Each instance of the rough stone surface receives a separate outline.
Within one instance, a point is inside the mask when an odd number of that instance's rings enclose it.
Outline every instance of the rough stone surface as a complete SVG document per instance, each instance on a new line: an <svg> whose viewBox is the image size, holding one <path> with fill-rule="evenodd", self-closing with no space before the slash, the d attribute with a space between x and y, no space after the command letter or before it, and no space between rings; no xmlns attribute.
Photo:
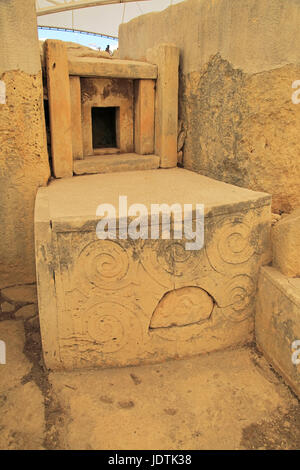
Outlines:
<svg viewBox="0 0 300 470"><path fill-rule="evenodd" d="M300 249L300 210L299 208L291 214L283 218L273 227L272 231L273 253L273 265L279 269L281 273L289 277L300 277L300 255L299 257Z"/></svg>
<svg viewBox="0 0 300 470"><path fill-rule="evenodd" d="M45 189L41 189L37 198L35 226L40 318L45 360L49 368L111 367L162 361L169 358L189 356L248 342L253 339L254 304L258 269L261 264L270 261L269 244L271 216L269 196L224 184L182 169L139 171L138 172L113 174L85 176L53 182ZM185 240L119 240L98 240L96 234L97 219L95 215L100 201L112 204L118 214L119 194L128 195L128 207L137 201L146 205L149 214L151 204L162 203L197 204L200 200L205 206L205 248L197 251L186 251ZM200 310L198 295L183 296L180 312L172 317L175 302L161 299L169 292L186 287L203 289L213 300L213 309L204 292L200 296L207 299ZM150 328L153 315L156 310L154 325L158 326L156 309L161 307L161 301L168 310L162 314L169 319L169 327Z"/></svg>
<svg viewBox="0 0 300 470"><path fill-rule="evenodd" d="M155 154L160 156L161 160L160 166L163 168L171 168L177 166L177 146L178 124L178 109L179 57L179 48L171 44L161 44L147 51L147 60L153 64L158 65L158 74L156 84L155 107Z"/></svg>
<svg viewBox="0 0 300 470"><path fill-rule="evenodd" d="M299 182L300 176L300 161L295 157L300 151L300 144L297 133L300 123L299 106L292 103L292 84L300 75L300 52L292 45L299 39L300 5L296 0L252 0L207 2L207 0L189 0L173 6L161 12L140 16L128 23L120 26L119 38L120 58L144 60L147 50L163 42L175 43L180 49L180 83L179 116L185 122L187 132L183 158L184 166L207 176L254 190L267 192L273 195L273 210L289 212L300 204Z"/></svg>
<svg viewBox="0 0 300 470"><path fill-rule="evenodd" d="M0 147L1 151L0 166L0 260L0 288L19 283L35 282L33 219L34 204L37 188L46 184L49 177L49 168L43 110L43 92L36 23L35 4L33 0L24 3L17 0L11 0L0 4L0 80L4 82L6 87L6 104L0 104Z"/></svg>
<svg viewBox="0 0 300 470"><path fill-rule="evenodd" d="M61 443L64 448L71 449L169 450L192 449L196 450L213 449L293 448L297 448L299 441L299 406L297 402L276 377L264 360L255 354L243 349L232 351L226 351L182 361L171 361L161 365L78 373L50 373L50 380L56 393L60 398L61 404L67 415L67 426L60 431Z"/></svg>
<svg viewBox="0 0 300 470"><path fill-rule="evenodd" d="M26 336L25 345L23 323L18 321L0 322L0 336L8 346L8 365L0 365L0 449L97 449L171 449L298 449L300 436L300 404L262 358L254 349L235 349L182 361L171 361L163 364L143 367L82 372L48 374L40 365L41 347L38 329L28 328L29 320L25 322Z"/></svg>
<svg viewBox="0 0 300 470"><path fill-rule="evenodd" d="M38 74L40 70L39 49L38 40L36 14L35 5L35 0L29 0L25 2L21 2L18 0L9 0L7 1L1 1L0 8L0 25L1 37L0 64L0 75L5 72L11 70L21 70L27 74L32 75Z"/></svg>
<svg viewBox="0 0 300 470"><path fill-rule="evenodd" d="M7 299L9 301L19 304L33 303L37 303L37 295L36 286L35 284L33 285L23 285L11 287L2 290L1 292L3 297Z"/></svg>
<svg viewBox="0 0 300 470"><path fill-rule="evenodd" d="M0 377L0 426L1 430L0 437L0 449L13 450L28 450L43 449L43 444L45 428L44 410L43 397L40 390L34 382L23 382L24 378L31 372L31 364L23 353L25 339L23 323L12 321L0 322L0 339L6 343L6 357L7 361L6 365L0 365L1 374Z"/></svg>
<svg viewBox="0 0 300 470"><path fill-rule="evenodd" d="M71 108L72 135L72 147L73 159L83 159L83 151L82 128L81 103L81 90L80 77L76 77L70 76L69 78L70 82Z"/></svg>
<svg viewBox="0 0 300 470"><path fill-rule="evenodd" d="M293 353L299 351L298 357L294 357L300 359L300 344L296 345L294 351L292 346L295 341L300 341L300 279L289 279L274 268L270 267L263 267L259 277L256 319L256 339L259 347L274 366L280 373L300 398L300 364L294 364L292 360Z"/></svg>

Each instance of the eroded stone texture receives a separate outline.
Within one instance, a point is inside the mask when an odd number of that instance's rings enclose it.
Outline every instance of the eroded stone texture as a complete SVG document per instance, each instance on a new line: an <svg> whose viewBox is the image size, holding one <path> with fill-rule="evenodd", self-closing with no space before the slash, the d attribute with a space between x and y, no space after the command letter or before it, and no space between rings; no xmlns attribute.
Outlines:
<svg viewBox="0 0 300 470"><path fill-rule="evenodd" d="M212 312L213 308L213 300L204 290L197 287L185 287L183 288L174 290L168 293L162 298L154 312L150 325L150 329L161 328L166 328L176 326L183 326L207 320Z"/></svg>
<svg viewBox="0 0 300 470"><path fill-rule="evenodd" d="M271 219L270 196L230 186L184 170L169 170L132 172L129 179L127 174L92 175L52 182L49 187L40 191L37 198L35 226L40 319L45 361L49 368L72 368L121 366L159 361L211 351L250 341L253 337L254 304L258 271L261 264L270 261L269 232ZM176 194L176 202L189 204L201 201L205 204L205 247L199 251L186 251L185 240L99 240L96 236L96 211L100 202L105 201L118 208L118 194L127 194L129 205L137 201L144 203L150 212L150 205L163 202L172 205ZM193 295L183 296L184 320L175 315L173 299L168 306L167 298L179 294L192 287ZM157 309L164 295L164 322L158 320ZM194 304L193 310L186 307L186 300ZM200 291L201 303L193 292Z"/></svg>
<svg viewBox="0 0 300 470"><path fill-rule="evenodd" d="M300 204L299 182L300 178L300 161L295 157L300 151L300 145L297 133L300 123L299 105L292 104L292 84L300 75L300 52L292 45L299 39L300 5L293 0L260 0L233 2L229 0L222 0L212 3L205 0L187 0L158 13L141 16L120 26L119 41L120 58L145 59L147 50L163 42L173 43L180 48L180 83L179 116L185 122L187 132L183 154L183 162L185 167L210 177L258 191L265 191L273 195L273 210L289 212Z"/></svg>
<svg viewBox="0 0 300 470"><path fill-rule="evenodd" d="M82 128L81 103L81 92L80 77L69 76L70 83L71 108L72 136L72 151L74 160L83 158L83 151Z"/></svg>
<svg viewBox="0 0 300 470"><path fill-rule="evenodd" d="M156 83L155 108L155 154L161 157L160 167L164 168L171 168L177 166L177 145L178 123L178 89L179 49L171 44L161 44L147 51L147 60L152 63L158 65L158 74Z"/></svg>
<svg viewBox="0 0 300 470"><path fill-rule="evenodd" d="M1 154L0 165L0 288L19 283L35 282L33 221L34 204L37 188L46 184L49 177L49 169L43 108L43 90L39 54L35 4L34 0L23 2L16 0L0 1L0 80L4 82L6 90L6 96L0 106L0 149Z"/></svg>
<svg viewBox="0 0 300 470"><path fill-rule="evenodd" d="M290 279L282 274L274 268L270 267L263 267L259 276L257 309L256 314L256 338L258 346L269 360L280 373L300 398L300 365L294 362L300 359L300 279Z"/></svg>
<svg viewBox="0 0 300 470"><path fill-rule="evenodd" d="M300 208L291 214L281 219L274 227L272 231L273 253L273 265L279 269L281 273L289 277L300 277Z"/></svg>
<svg viewBox="0 0 300 470"><path fill-rule="evenodd" d="M43 444L45 427L44 406L44 402L42 394L35 382L23 383L24 377L28 376L33 366L26 357L23 352L25 341L24 328L22 322L12 321L0 322L0 339L6 343L6 365L0 365L0 426L1 430L0 437L0 450L26 450L43 449Z"/></svg>

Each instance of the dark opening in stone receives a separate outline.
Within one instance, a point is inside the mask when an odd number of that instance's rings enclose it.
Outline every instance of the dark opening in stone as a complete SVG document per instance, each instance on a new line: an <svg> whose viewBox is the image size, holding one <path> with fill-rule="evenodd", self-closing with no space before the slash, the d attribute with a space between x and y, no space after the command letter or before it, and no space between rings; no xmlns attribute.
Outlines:
<svg viewBox="0 0 300 470"><path fill-rule="evenodd" d="M116 107L92 107L92 127L93 147L94 149L105 148L113 148L117 146L116 137Z"/></svg>

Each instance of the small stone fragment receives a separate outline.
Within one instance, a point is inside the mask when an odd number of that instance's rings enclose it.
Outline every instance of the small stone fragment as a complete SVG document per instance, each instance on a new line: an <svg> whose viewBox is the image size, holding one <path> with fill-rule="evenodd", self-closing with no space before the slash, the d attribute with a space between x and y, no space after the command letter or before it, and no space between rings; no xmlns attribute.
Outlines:
<svg viewBox="0 0 300 470"><path fill-rule="evenodd" d="M37 306L34 304L30 304L32 305L27 305L21 308L15 313L15 317L18 319L22 318L22 319L26 320L31 318L35 316L37 313Z"/></svg>
<svg viewBox="0 0 300 470"><path fill-rule="evenodd" d="M16 286L3 289L1 292L3 297L8 301L9 301L21 304L33 303L37 303L37 298L36 285L19 285L21 286Z"/></svg>
<svg viewBox="0 0 300 470"><path fill-rule="evenodd" d="M15 306L11 304L10 303L6 301L1 304L1 311L4 313L10 313L14 311L15 310Z"/></svg>

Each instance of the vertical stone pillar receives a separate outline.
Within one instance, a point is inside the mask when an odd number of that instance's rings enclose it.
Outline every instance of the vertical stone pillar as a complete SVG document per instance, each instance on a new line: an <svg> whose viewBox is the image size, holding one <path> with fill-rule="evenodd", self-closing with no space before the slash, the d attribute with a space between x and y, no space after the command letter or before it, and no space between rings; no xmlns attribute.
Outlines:
<svg viewBox="0 0 300 470"><path fill-rule="evenodd" d="M154 126L155 118L154 120L155 104L155 80L135 80L135 152L142 155L147 154L154 154Z"/></svg>
<svg viewBox="0 0 300 470"><path fill-rule="evenodd" d="M83 147L82 126L82 122L81 115L82 117L81 108L81 90L80 77L74 76L70 76L70 85L71 107L71 115L72 147L73 159L83 159Z"/></svg>
<svg viewBox="0 0 300 470"><path fill-rule="evenodd" d="M50 175L47 149L43 102L43 91L35 6L35 0L0 0L0 82L2 91L0 102L0 253L0 287L35 282L34 227L34 206L36 194L38 187L46 185Z"/></svg>
<svg viewBox="0 0 300 470"><path fill-rule="evenodd" d="M158 77L156 87L155 124L155 152L161 159L160 167L164 168L177 167L177 139L178 117L178 98L179 76L179 48L174 45L165 44L161 44L147 51L147 61L157 65L158 67Z"/></svg>
<svg viewBox="0 0 300 470"><path fill-rule="evenodd" d="M58 40L47 40L45 46L45 55L47 72L48 94L50 119L52 162L54 175L58 178L73 176L73 161L71 121L71 104L70 85L68 65L67 51L63 42Z"/></svg>

